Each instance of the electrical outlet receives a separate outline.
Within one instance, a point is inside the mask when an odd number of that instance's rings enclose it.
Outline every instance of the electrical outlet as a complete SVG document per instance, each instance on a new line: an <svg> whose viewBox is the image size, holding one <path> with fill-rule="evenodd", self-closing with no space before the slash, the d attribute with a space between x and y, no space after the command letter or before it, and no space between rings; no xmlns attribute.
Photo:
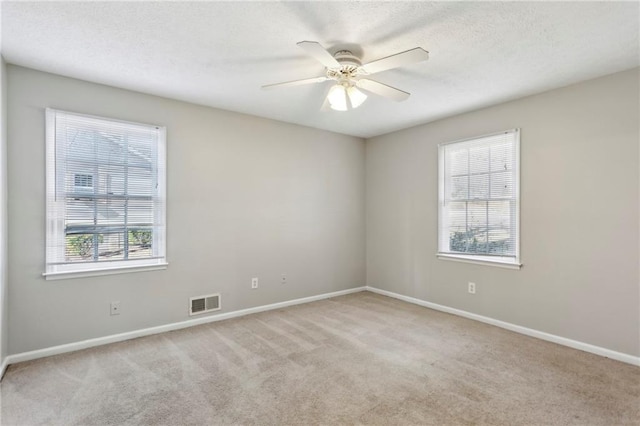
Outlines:
<svg viewBox="0 0 640 426"><path fill-rule="evenodd" d="M115 301L110 303L110 315L119 315L121 310L120 305L120 301Z"/></svg>
<svg viewBox="0 0 640 426"><path fill-rule="evenodd" d="M287 278L286 274L282 274L281 277L281 284L286 284L287 282Z"/></svg>
<svg viewBox="0 0 640 426"><path fill-rule="evenodd" d="M472 282L468 282L468 292L471 294L475 294L476 292L476 284Z"/></svg>
<svg viewBox="0 0 640 426"><path fill-rule="evenodd" d="M258 278L256 277L251 279L251 288L253 289L257 289L258 287Z"/></svg>

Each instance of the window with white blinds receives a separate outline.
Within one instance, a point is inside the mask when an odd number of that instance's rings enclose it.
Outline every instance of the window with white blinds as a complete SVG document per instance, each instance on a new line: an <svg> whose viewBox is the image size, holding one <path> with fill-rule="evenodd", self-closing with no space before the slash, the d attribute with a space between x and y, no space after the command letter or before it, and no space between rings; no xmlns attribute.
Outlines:
<svg viewBox="0 0 640 426"><path fill-rule="evenodd" d="M472 139L439 145L439 242L438 253L441 257L484 262L509 264L519 266L519 130L515 129Z"/></svg>
<svg viewBox="0 0 640 426"><path fill-rule="evenodd" d="M165 249L165 179L165 129L161 127L119 121L48 109L46 113L47 173L47 194L46 277L83 273L90 276L94 273L122 272L129 268L145 268L154 269L166 266Z"/></svg>

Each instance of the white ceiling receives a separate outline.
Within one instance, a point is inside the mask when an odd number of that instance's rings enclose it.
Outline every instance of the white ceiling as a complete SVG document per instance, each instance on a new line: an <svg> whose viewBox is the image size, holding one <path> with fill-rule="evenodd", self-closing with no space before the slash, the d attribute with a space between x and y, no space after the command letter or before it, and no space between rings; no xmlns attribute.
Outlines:
<svg viewBox="0 0 640 426"><path fill-rule="evenodd" d="M368 137L639 66L639 2L205 2L6 2L2 2L2 54L7 62L57 74L239 112L362 137ZM261 85L323 75L324 68L295 44L302 40L318 41L332 53L349 46L367 62L419 46L430 52L430 60L404 68L382 72L371 78L412 93L408 101L398 103L371 95L362 107L348 112L319 111L329 83L262 91Z"/></svg>

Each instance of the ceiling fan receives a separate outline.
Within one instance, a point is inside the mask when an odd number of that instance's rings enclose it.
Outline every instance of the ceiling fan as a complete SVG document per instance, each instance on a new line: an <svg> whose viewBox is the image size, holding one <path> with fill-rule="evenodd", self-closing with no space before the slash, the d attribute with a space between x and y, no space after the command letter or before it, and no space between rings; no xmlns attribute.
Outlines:
<svg viewBox="0 0 640 426"><path fill-rule="evenodd" d="M296 44L325 66L326 71L324 76L291 81L262 86L263 89L311 84L332 80L337 83L330 88L323 105L322 109L329 108L340 111L346 111L360 106L368 96L359 89L396 101L406 100L410 95L409 93L365 77L376 73L427 60L428 52L418 47L399 53L362 65L361 60L349 50L340 50L332 55L316 41L302 41Z"/></svg>

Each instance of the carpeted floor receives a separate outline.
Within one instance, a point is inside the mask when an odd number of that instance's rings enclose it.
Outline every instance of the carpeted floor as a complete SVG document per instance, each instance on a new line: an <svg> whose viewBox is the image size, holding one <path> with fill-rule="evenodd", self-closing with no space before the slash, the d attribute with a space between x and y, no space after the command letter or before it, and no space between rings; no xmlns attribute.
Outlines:
<svg viewBox="0 0 640 426"><path fill-rule="evenodd" d="M37 360L10 366L1 385L2 425L116 425L125 424L202 425L209 424L310 425L315 424L430 425L494 424L499 425L640 425L640 368L517 334L499 328L431 310L367 292L345 296Z"/></svg>

